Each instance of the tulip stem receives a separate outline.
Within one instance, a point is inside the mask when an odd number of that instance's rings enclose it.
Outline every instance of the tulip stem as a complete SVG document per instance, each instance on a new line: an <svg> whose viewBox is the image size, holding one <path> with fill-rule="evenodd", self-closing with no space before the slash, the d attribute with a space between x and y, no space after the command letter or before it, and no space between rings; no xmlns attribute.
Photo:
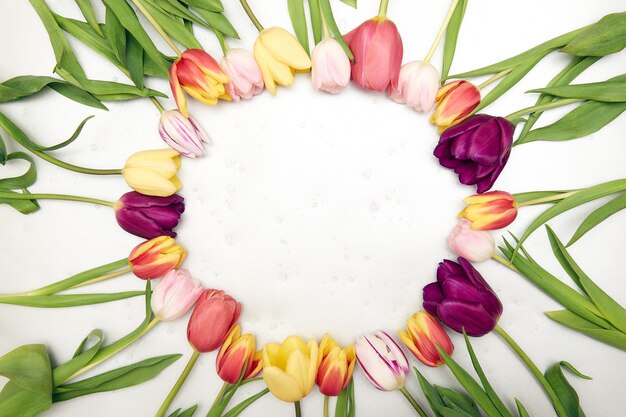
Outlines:
<svg viewBox="0 0 626 417"><path fill-rule="evenodd" d="M559 417L567 417L567 413L555 392L547 380L538 368L526 354L518 344L514 341L512 337L505 332L499 325L496 325L495 330L507 343L515 352L522 361L523 361L543 387L553 404L554 409Z"/></svg>
<svg viewBox="0 0 626 417"><path fill-rule="evenodd" d="M158 100L154 97L149 97L150 100L155 106L159 112L159 113L163 113L165 110L164 108Z"/></svg>
<svg viewBox="0 0 626 417"><path fill-rule="evenodd" d="M389 0L381 0L379 8L378 17L380 17L385 18L387 13L388 6Z"/></svg>
<svg viewBox="0 0 626 417"><path fill-rule="evenodd" d="M415 399L404 386L399 389L400 391L405 397L411 405L417 412L421 417L428 417L428 416L419 404Z"/></svg>
<svg viewBox="0 0 626 417"><path fill-rule="evenodd" d="M48 162L65 169L76 172L85 174L96 175L118 175L122 174L122 169L97 169L79 166L68 163L60 160L50 155L43 151L27 147L29 151L40 158L45 160Z"/></svg>
<svg viewBox="0 0 626 417"><path fill-rule="evenodd" d="M224 56L226 56L230 50L230 48L225 38L222 34L221 32L217 31L215 33L216 38L217 38L221 48Z"/></svg>
<svg viewBox="0 0 626 417"><path fill-rule="evenodd" d="M491 258L503 265L512 270L512 271L519 272L519 271L513 264L503 257L498 254L494 253Z"/></svg>
<svg viewBox="0 0 626 417"><path fill-rule="evenodd" d="M247 1L248 0L240 0L240 2L244 10L251 21L259 32L263 31L264 29L263 27L253 12Z"/></svg>
<svg viewBox="0 0 626 417"><path fill-rule="evenodd" d="M111 207L115 207L115 203L109 201L85 197L79 196L59 194L47 194L13 193L0 191L0 199L17 200L36 200L43 199L56 200L73 201L91 203Z"/></svg>
<svg viewBox="0 0 626 417"><path fill-rule="evenodd" d="M331 34L328 25L325 15L323 12L321 4L319 4L319 7L321 19L323 34L323 38L326 39L330 38Z"/></svg>
<svg viewBox="0 0 626 417"><path fill-rule="evenodd" d="M511 69L506 69L496 74L489 78L479 85L477 87L478 90L480 90L494 82L500 79L508 74L513 70Z"/></svg>
<svg viewBox="0 0 626 417"><path fill-rule="evenodd" d="M122 269L99 277L94 278L76 285L71 288L77 288L108 280L125 274L131 271L131 269L128 265L128 267ZM127 258L123 260L127 262Z"/></svg>
<svg viewBox="0 0 626 417"><path fill-rule="evenodd" d="M151 14L144 6L141 0L132 0L133 3L137 8L145 17L148 21L157 31L161 36L168 44L175 53L179 56L182 54L181 52L173 41L167 34L154 18Z"/></svg>
<svg viewBox="0 0 626 417"><path fill-rule="evenodd" d="M546 203L555 201L559 201L571 196L578 192L578 190L571 191L555 195L535 199L520 203L518 203L518 208L528 206Z"/></svg>
<svg viewBox="0 0 626 417"><path fill-rule="evenodd" d="M506 117L510 122L524 115L532 113L549 109L556 108L567 105L580 102L585 101L584 99L561 99L525 108L516 112L512 113Z"/></svg>
<svg viewBox="0 0 626 417"><path fill-rule="evenodd" d="M446 15L442 24L430 49L428 53L424 59L424 62L428 63L434 54L446 30L454 12L458 4L458 0L453 0Z"/></svg>
<svg viewBox="0 0 626 417"><path fill-rule="evenodd" d="M193 368L200 354L200 352L194 349L194 350L186 366L159 409L154 417L163 417L182 386Z"/></svg>
<svg viewBox="0 0 626 417"><path fill-rule="evenodd" d="M221 388L213 402L206 417L211 417L220 416L228 405L229 401L223 402L224 395L231 385L235 391L238 388L226 382L224 382Z"/></svg>
<svg viewBox="0 0 626 417"><path fill-rule="evenodd" d="M295 401L297 402L294 402L295 412L295 416L297 417L301 417L301 406L299 401Z"/></svg>
<svg viewBox="0 0 626 417"><path fill-rule="evenodd" d="M324 397L323 408L323 417L329 417L329 397L325 395Z"/></svg>

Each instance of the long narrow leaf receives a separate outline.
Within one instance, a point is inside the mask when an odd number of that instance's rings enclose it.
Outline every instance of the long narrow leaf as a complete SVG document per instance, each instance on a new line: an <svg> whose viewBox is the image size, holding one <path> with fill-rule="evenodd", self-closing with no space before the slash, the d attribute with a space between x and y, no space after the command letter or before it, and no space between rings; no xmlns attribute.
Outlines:
<svg viewBox="0 0 626 417"><path fill-rule="evenodd" d="M611 216L626 208L626 193L623 193L604 205L595 210L586 217L575 232L569 241L566 246L569 247L596 226Z"/></svg>
<svg viewBox="0 0 626 417"><path fill-rule="evenodd" d="M307 53L308 55L309 53L308 29L307 25L304 8L304 0L287 0L288 9L290 18L297 38L300 43Z"/></svg>
<svg viewBox="0 0 626 417"><path fill-rule="evenodd" d="M335 38L341 45L345 52L348 57L353 61L354 57L350 49L344 39L336 23L329 0L319 0L320 5L322 13L329 27L331 32Z"/></svg>
<svg viewBox="0 0 626 417"><path fill-rule="evenodd" d="M545 314L552 320L595 339L620 349L626 352L626 335L615 329L613 330L608 330L586 320L569 310L562 310L560 311L546 312Z"/></svg>
<svg viewBox="0 0 626 417"><path fill-rule="evenodd" d="M567 362L561 362L553 365L545 372L545 376L557 396L565 409L568 417L586 417L580 405L578 394L566 379L562 371L562 366L573 371L578 376L580 376L586 379L590 379L576 370L572 365Z"/></svg>
<svg viewBox="0 0 626 417"><path fill-rule="evenodd" d="M441 79L445 80L449 73L455 54L458 37L465 12L467 5L467 0L459 0L447 27L445 36Z"/></svg>

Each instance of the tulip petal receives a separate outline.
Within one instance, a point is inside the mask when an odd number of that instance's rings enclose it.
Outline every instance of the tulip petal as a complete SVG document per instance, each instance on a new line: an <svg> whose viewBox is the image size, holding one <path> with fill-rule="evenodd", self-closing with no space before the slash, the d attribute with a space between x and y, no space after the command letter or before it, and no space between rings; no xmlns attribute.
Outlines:
<svg viewBox="0 0 626 417"><path fill-rule="evenodd" d="M255 58L261 72L266 89L274 96L276 92L276 86L269 67L270 59L271 59L262 41L261 37L258 37L255 42L253 50Z"/></svg>
<svg viewBox="0 0 626 417"><path fill-rule="evenodd" d="M263 380L272 394L279 399L286 402L295 402L300 400L303 398L303 394L295 378L278 368L273 366L263 368Z"/></svg>
<svg viewBox="0 0 626 417"><path fill-rule="evenodd" d="M460 333L464 330L469 336L478 337L482 336L492 331L495 327L497 323L497 319L491 316L483 306L477 303L472 303L450 300L445 300L438 306L438 315L440 320L449 327Z"/></svg>
<svg viewBox="0 0 626 417"><path fill-rule="evenodd" d="M263 44L271 55L278 61L282 63L298 70L308 70L311 66L311 61L305 50L293 35L280 27L272 27L262 31L259 37L263 39Z"/></svg>
<svg viewBox="0 0 626 417"><path fill-rule="evenodd" d="M180 58L174 62L170 68L170 87L174 97L176 103L178 108L183 115L187 117L189 116L186 100L183 93L180 83L178 79L177 72L178 63L180 62Z"/></svg>

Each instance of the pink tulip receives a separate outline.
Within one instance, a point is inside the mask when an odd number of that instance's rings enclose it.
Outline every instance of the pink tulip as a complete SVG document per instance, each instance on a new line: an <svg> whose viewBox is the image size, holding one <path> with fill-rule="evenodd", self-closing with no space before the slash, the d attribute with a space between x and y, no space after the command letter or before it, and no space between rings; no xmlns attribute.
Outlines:
<svg viewBox="0 0 626 417"><path fill-rule="evenodd" d="M357 361L370 383L376 388L382 391L391 391L402 388L410 368L406 357L395 341L385 331L379 331L358 337L355 343Z"/></svg>
<svg viewBox="0 0 626 417"><path fill-rule="evenodd" d="M226 86L226 91L233 101L238 102L242 99L247 100L261 93L264 87L263 77L253 55L250 51L243 49L231 49L222 59L220 65L229 78L229 82Z"/></svg>
<svg viewBox="0 0 626 417"><path fill-rule="evenodd" d="M176 110L170 110L162 112L159 125L159 133L162 139L171 147L182 155L190 158L194 158L205 154L203 143L211 143L209 138L202 128L191 116L186 117L180 112Z"/></svg>
<svg viewBox="0 0 626 417"><path fill-rule="evenodd" d="M220 347L225 341L227 336L237 321L241 311L241 305L230 296L219 290L207 289L202 292L190 318L187 329L187 337L190 344L199 352L210 352Z"/></svg>
<svg viewBox="0 0 626 417"><path fill-rule="evenodd" d="M349 82L351 69L350 64L350 60L337 40L329 37L323 40L314 48L312 56L312 79L313 87L317 90L322 90L334 94L343 90Z"/></svg>
<svg viewBox="0 0 626 417"><path fill-rule="evenodd" d="M429 112L434 105L440 84L440 77L438 71L430 63L422 61L414 61L405 64L401 67L398 84L396 88L390 86L388 90L389 97L398 103L406 104L419 112Z"/></svg>
<svg viewBox="0 0 626 417"><path fill-rule="evenodd" d="M162 321L171 321L179 318L186 314L195 303L202 293L203 289L200 283L192 277L188 271L183 269L169 271L154 289L152 294L151 303L152 310L158 319Z"/></svg>
<svg viewBox="0 0 626 417"><path fill-rule="evenodd" d="M365 22L344 36L344 38L354 55L354 60L352 64L352 78L359 87L377 91L385 91L389 86L393 88L397 87L403 52L402 40L395 24L387 18L377 16Z"/></svg>
<svg viewBox="0 0 626 417"><path fill-rule="evenodd" d="M448 237L448 242L449 246L454 253L465 258L471 262L483 262L491 258L495 252L495 242L491 232L484 230L476 230L472 229L471 222L463 218L461 218Z"/></svg>

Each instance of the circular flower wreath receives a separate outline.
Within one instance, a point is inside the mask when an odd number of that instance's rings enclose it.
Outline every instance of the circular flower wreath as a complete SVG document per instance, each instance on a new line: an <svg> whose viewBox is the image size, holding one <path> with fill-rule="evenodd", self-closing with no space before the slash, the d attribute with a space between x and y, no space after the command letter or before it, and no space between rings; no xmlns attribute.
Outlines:
<svg viewBox="0 0 626 417"><path fill-rule="evenodd" d="M133 4L178 55L172 62L155 48L129 4L121 0L103 0L107 21L100 25L89 2L77 1L86 20L82 22L52 13L43 0L30 0L49 32L58 62L56 72L67 81L44 77L20 76L2 83L2 101L13 101L33 94L47 86L85 105L102 106L101 101L139 96L149 97L161 113L158 133L171 148L134 153L122 169L101 170L76 166L57 159L49 153L70 143L80 134L81 125L70 140L46 149L32 140L1 112L0 125L12 138L36 156L67 169L85 174L122 175L132 190L113 202L73 195L33 194L26 189L35 181L33 158L24 152L9 153L0 139L0 162L24 158L32 167L22 176L0 180L0 200L25 214L38 210L38 200L55 199L87 202L113 207L118 224L129 233L148 239L133 249L128 257L32 291L0 296L0 303L40 307L65 307L105 302L141 295L146 296L146 319L137 329L111 345L104 345L99 330L89 334L99 340L91 346L85 339L72 359L53 368L45 346L25 345L0 358L0 374L10 379L0 394L0 416L33 416L47 409L55 402L148 381L180 356L156 357L79 381L72 380L124 349L161 321L177 320L193 308L186 333L193 350L190 360L156 415L164 416L201 352L217 351L216 370L224 385L207 415L234 417L266 393L295 404L296 415L300 415L300 402L317 385L324 398L324 416L328 415L329 397L337 397L335 416L354 416L355 406L352 376L356 361L371 384L381 391L400 390L421 417L429 415L403 385L410 369L406 355L390 334L381 331L360 336L353 345L342 347L326 333L319 342L291 335L280 344L270 343L258 351L253 334L242 334L238 321L242 305L221 290L204 288L181 266L187 252L175 242L175 229L185 208L177 175L182 157L201 157L210 138L187 111L188 96L211 106L221 100L244 101L266 90L275 95L277 86L291 86L296 72L310 71L314 89L336 94L353 81L358 87L386 93L393 100L425 113L436 107L430 119L441 135L433 153L443 167L453 170L462 184L475 185L478 194L470 196L447 243L460 258L439 263L436 280L423 288L423 310L408 318L406 329L398 332L399 339L420 362L431 367L447 365L466 392L433 386L414 368L429 406L436 416L480 416L479 407L488 416L506 417L512 415L487 381L467 336L481 337L495 330L523 360L549 397L558 417L582 416L577 396L557 364L543 373L498 324L504 307L493 290L472 264L492 258L524 276L566 308L550 315L553 320L626 351L626 311L587 277L565 248L601 221L626 206L626 179L571 191L542 191L513 194L490 190L505 167L513 146L531 141L574 139L602 128L626 108L624 76L598 83L570 85L574 78L603 56L625 48L626 13L609 15L593 25L570 32L502 62L463 74L448 76L467 1L454 0L425 60L402 64L402 40L394 23L386 15L388 0L381 0L379 14L343 36L338 30L328 0L309 0L310 20L316 46L309 58L307 23L302 1L287 1L297 38L278 26L264 29L245 0L240 3L259 32L252 51L229 48L225 37L237 35L224 16L220 1L132 0ZM614 200L589 215L566 246L548 227L548 234L555 254L582 292L569 288L535 262L522 245L525 239L548 220L585 202L614 194ZM540 92L537 104L504 117L476 113L514 86L542 57L559 48L576 58ZM132 86L87 79L63 35L64 30L109 58L136 83ZM145 291L104 294L60 294L66 290L112 278L130 272L148 283ZM490 231L512 224L521 206L551 204L520 237L505 241L498 254ZM189 28L193 24L205 25L216 33L225 54L220 64L200 47ZM451 356L455 347L440 323L463 335L479 380L475 380ZM157 99L161 94L143 86L143 75L168 77L178 110L165 110ZM532 128L544 110L575 103L582 103L556 123L537 129ZM262 378L267 388L225 411L239 386ZM445 34L443 74L429 62ZM477 87L464 78L493 75ZM500 80L500 84L481 98L481 88ZM196 408L175 411L170 416L192 416ZM514 143L516 124L525 125ZM519 416L528 415L521 403L517 402ZM150 279L162 278L152 291ZM182 53L172 38L187 47ZM612 117L596 117L610 109ZM441 79L459 79L442 85Z"/></svg>

